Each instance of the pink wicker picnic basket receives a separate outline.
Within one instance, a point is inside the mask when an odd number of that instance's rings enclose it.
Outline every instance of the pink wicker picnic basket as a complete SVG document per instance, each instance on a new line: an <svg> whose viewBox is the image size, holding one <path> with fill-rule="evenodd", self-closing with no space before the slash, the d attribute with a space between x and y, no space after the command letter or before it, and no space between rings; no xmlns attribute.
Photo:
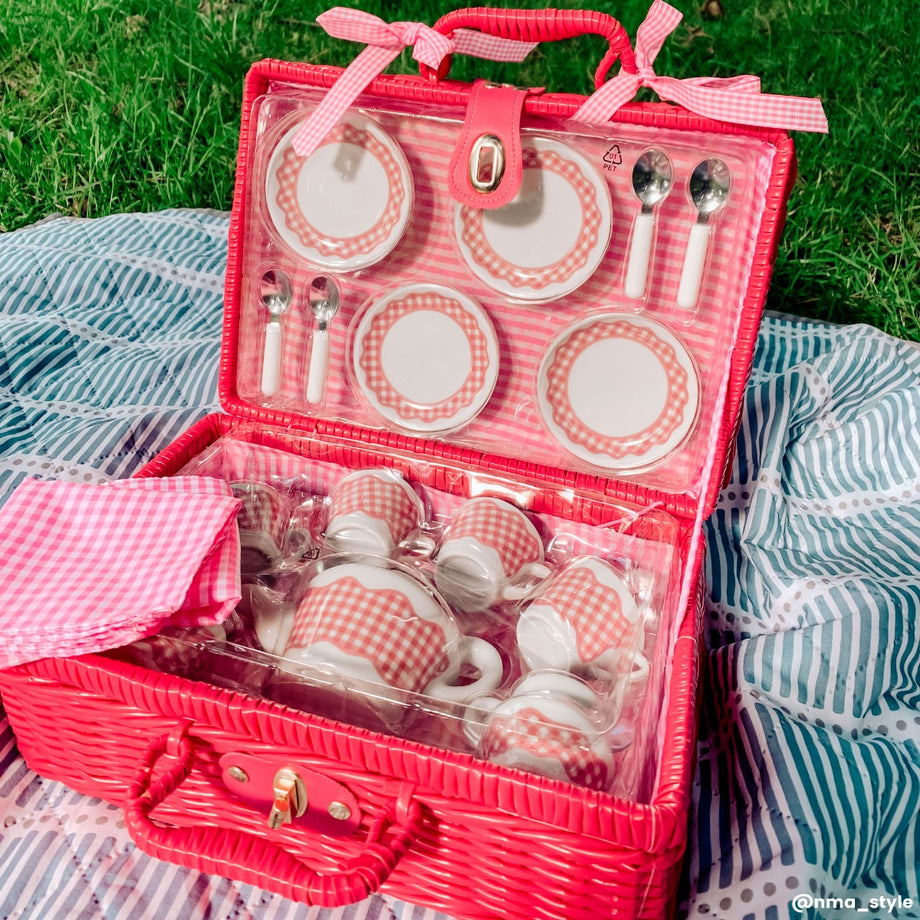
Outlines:
<svg viewBox="0 0 920 920"><path fill-rule="evenodd" d="M344 278L360 301L381 285L433 277L470 290L495 316L504 357L523 340L549 341L582 315L616 304L617 315L649 316L676 330L699 368L700 403L694 431L665 461L633 474L585 462L550 443L542 424L526 430L515 407L529 394L538 353L514 352L503 403L458 434L434 435L377 423L365 404L353 400L354 381L332 378L349 357L332 349L327 396L319 409L302 403L302 365L281 378L279 395L264 399L257 388L263 317L253 311L253 279L266 254L280 252L278 240L260 232L268 147L341 79L341 68L267 60L254 65L246 80L227 273L220 385L223 412L205 418L142 470L140 476L172 476L225 442L343 470L386 465L413 475L426 487L459 498L491 491L525 497L528 510L593 528L616 528L633 538L664 537L673 548L670 625L658 635L656 681L644 699L644 739L624 765L633 779L610 792L589 789L494 764L472 755L369 730L216 684L152 670L110 654L44 660L0 672L0 688L24 758L35 772L123 807L129 829L141 849L166 860L243 881L309 904L335 906L357 902L378 890L464 918L591 920L606 916L660 918L672 912L687 828L699 668L701 523L711 510L730 462L739 409L794 172L793 146L785 131L711 120L669 103L626 103L602 126L572 123L585 98L568 93L506 91L520 108L521 129L583 139L586 155L610 184L615 225L604 261L580 291L556 302L521 305L472 277L453 244L445 176L478 86L448 79L448 56L439 68L423 64L421 76L375 76L350 106L381 121L406 152L416 189L410 231L381 266ZM690 198L675 188L661 217L647 295L630 302L621 291L630 224L640 209L630 187L631 158L651 146L666 147L683 186L696 160L716 154L736 164L731 197L715 228L699 303L690 313L673 305L686 233L696 217ZM465 30L530 43L598 33L610 44L595 77L599 88L616 58L623 74L636 73L636 58L624 29L611 17L590 11L466 9L444 16L433 30L450 38ZM267 827L272 789L247 797L226 776L258 776L291 766L317 794L346 804L352 821ZM286 348L308 349L313 319L285 317Z"/></svg>

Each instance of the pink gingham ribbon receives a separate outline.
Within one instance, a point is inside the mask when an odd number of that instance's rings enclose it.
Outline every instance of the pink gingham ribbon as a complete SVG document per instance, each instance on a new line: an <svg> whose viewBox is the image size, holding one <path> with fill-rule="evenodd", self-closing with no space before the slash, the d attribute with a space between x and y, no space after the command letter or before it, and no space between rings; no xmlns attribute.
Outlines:
<svg viewBox="0 0 920 920"><path fill-rule="evenodd" d="M662 0L655 0L645 20L637 31L635 51L637 73L629 73L622 70L587 99L574 116L574 120L593 123L604 123L643 86L653 89L661 99L676 102L698 115L722 121L765 127L827 133L828 126L821 101L816 98L765 94L760 92L760 79L752 74L728 78L694 78L680 79L657 75L652 65L665 40L682 18L682 13Z"/></svg>
<svg viewBox="0 0 920 920"><path fill-rule="evenodd" d="M347 68L311 114L293 140L292 147L301 156L310 156L362 91L408 46L413 47L413 58L435 70L447 55L457 53L504 62L520 62L536 47L536 43L516 41L469 30L457 29L450 38L420 22L387 22L372 14L354 9L335 7L320 15L316 20L329 35L367 45Z"/></svg>

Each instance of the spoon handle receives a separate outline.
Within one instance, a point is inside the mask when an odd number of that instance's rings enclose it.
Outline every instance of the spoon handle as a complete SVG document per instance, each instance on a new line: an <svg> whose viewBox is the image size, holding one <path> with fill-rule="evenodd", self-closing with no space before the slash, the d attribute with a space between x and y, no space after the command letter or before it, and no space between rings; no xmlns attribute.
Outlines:
<svg viewBox="0 0 920 920"><path fill-rule="evenodd" d="M308 403L317 404L323 401L328 355L328 331L324 329L317 329L314 333L312 341L307 390L306 396Z"/></svg>
<svg viewBox="0 0 920 920"><path fill-rule="evenodd" d="M280 379L281 349L281 323L277 321L272 321L266 324L261 383L261 389L264 396L269 397L274 395L277 391Z"/></svg>
<svg viewBox="0 0 920 920"><path fill-rule="evenodd" d="M696 222L692 227L689 236L682 269L677 297L677 303L680 308L690 310L696 306L700 291L703 272L707 254L710 235L710 228L708 224Z"/></svg>
<svg viewBox="0 0 920 920"><path fill-rule="evenodd" d="M654 226L654 212L641 212L635 219L634 223L625 283L625 292L627 297L634 299L641 298L645 292Z"/></svg>

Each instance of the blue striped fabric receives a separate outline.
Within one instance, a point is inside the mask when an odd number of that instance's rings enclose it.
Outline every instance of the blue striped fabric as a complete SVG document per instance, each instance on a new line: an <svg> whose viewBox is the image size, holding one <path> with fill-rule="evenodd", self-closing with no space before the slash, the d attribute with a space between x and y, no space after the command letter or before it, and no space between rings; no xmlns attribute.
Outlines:
<svg viewBox="0 0 920 920"><path fill-rule="evenodd" d="M0 238L0 457L0 495L8 493L26 474L91 482L127 476L215 404L226 249L227 217L183 211L157 215L122 215L92 222L58 219Z"/></svg>
<svg viewBox="0 0 920 920"><path fill-rule="evenodd" d="M769 315L762 330L747 394L734 474L708 526L706 635L709 652L691 827L679 911L685 917L755 918L920 916L920 538L920 351L867 328L839 328ZM127 476L215 404L227 218L218 214L176 211L87 221L54 220L0 239L0 501L26 475L93 481ZM118 810L35 776L24 766L0 709L0 918L201 920L212 917L318 920L444 920L443 915L379 896L339 911L308 908L253 888L147 859L129 839Z"/></svg>
<svg viewBox="0 0 920 920"><path fill-rule="evenodd" d="M763 324L745 404L734 472L707 527L707 634L710 666L703 698L699 758L682 915L706 918L920 916L920 350L868 328L830 326L770 315Z"/></svg>

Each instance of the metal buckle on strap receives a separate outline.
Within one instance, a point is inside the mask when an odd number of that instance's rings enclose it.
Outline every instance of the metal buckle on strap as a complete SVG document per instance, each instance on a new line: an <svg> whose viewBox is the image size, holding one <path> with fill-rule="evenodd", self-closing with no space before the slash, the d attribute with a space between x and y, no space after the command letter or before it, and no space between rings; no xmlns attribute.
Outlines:
<svg viewBox="0 0 920 920"><path fill-rule="evenodd" d="M491 134L484 134L477 139L472 148L469 159L469 177L471 186L479 193L488 193L494 191L500 183L505 171L505 155L504 146L499 138Z"/></svg>

